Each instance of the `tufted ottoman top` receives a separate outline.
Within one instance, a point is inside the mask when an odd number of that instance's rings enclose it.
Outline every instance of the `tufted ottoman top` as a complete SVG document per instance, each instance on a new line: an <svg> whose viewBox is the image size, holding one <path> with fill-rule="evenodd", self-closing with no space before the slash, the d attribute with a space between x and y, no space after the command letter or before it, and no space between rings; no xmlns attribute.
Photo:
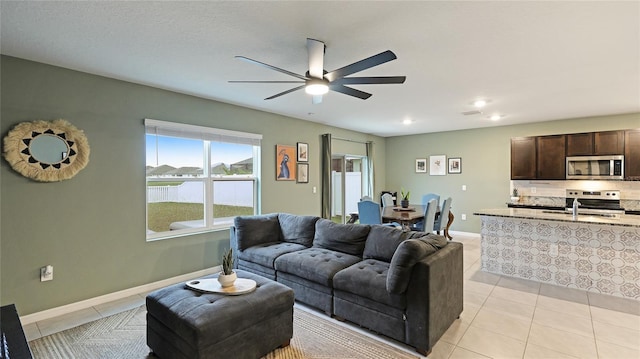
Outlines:
<svg viewBox="0 0 640 359"><path fill-rule="evenodd" d="M261 321L291 309L294 302L294 295L293 290L279 283L242 270L236 270L238 277L251 279L257 282L256 291L247 294L235 296L213 293L202 293L188 289L183 282L160 289L149 294L146 298L147 312L168 327L189 343L197 343L201 341L217 342ZM214 274L202 278L214 278L218 275Z"/></svg>

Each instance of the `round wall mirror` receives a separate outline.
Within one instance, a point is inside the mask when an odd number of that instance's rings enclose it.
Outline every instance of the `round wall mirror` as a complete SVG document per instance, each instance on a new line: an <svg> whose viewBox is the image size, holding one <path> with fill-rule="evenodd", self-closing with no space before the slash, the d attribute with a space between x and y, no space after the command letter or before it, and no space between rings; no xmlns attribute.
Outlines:
<svg viewBox="0 0 640 359"><path fill-rule="evenodd" d="M90 151L88 142L83 132L65 120L56 120L52 121L45 121L23 122L14 127L4 139L4 157L10 164L12 168L24 176L38 181L47 182L59 181L71 178L87 165Z"/></svg>

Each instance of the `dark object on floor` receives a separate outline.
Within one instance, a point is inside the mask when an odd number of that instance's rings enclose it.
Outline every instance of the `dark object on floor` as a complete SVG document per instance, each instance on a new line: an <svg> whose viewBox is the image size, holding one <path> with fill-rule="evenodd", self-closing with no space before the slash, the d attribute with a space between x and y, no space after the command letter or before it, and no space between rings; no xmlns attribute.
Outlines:
<svg viewBox="0 0 640 359"><path fill-rule="evenodd" d="M1 340L0 347L0 359L32 359L32 354L25 337L19 317L16 308L14 304L1 306L0 317Z"/></svg>
<svg viewBox="0 0 640 359"><path fill-rule="evenodd" d="M238 277L255 280L257 284L256 290L251 293L235 296L213 293L201 293L188 289L182 282L150 293L146 298L147 314L147 343L156 356L165 359L183 359L226 358L251 359L260 358L277 348L288 346L293 334L293 312L294 294L291 289L281 284L242 270L236 270ZM210 275L203 278L216 278L218 275Z"/></svg>

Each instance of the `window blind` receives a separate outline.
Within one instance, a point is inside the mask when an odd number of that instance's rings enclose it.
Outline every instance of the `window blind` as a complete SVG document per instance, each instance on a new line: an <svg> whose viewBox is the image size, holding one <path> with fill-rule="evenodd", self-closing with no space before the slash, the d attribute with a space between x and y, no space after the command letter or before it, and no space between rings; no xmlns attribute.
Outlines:
<svg viewBox="0 0 640 359"><path fill-rule="evenodd" d="M222 142L260 146L262 135L258 134L236 131L213 128L201 126L177 123L149 119L145 119L144 122L146 133L156 135L178 137L204 140L218 142Z"/></svg>

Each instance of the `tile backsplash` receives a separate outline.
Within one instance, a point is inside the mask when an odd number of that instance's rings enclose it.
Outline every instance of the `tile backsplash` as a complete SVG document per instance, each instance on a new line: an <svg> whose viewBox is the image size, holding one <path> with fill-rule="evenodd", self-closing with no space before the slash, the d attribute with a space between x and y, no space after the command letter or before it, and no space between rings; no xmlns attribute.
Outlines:
<svg viewBox="0 0 640 359"><path fill-rule="evenodd" d="M519 204L565 207L566 189L589 190L616 190L620 191L621 199L621 206L627 210L640 210L640 181L594 181L578 180L556 181L530 180L515 180L511 182L511 191L517 187L520 198Z"/></svg>

